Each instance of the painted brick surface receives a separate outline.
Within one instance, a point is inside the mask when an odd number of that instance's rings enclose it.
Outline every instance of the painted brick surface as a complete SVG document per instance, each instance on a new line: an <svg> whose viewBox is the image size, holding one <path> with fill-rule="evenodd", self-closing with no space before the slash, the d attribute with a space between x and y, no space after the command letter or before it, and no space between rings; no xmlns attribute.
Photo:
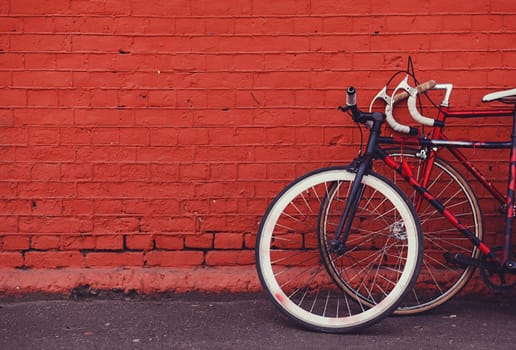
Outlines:
<svg viewBox="0 0 516 350"><path fill-rule="evenodd" d="M352 159L361 140L355 126L335 107L343 102L345 87L352 84L359 90L359 103L364 107L395 70L405 67L408 55L413 57L419 79L454 83L453 107L479 107L482 94L514 86L516 79L516 2L495 0L407 2L302 0L284 1L223 0L219 1L157 0L106 1L54 0L24 1L8 0L0 2L0 264L2 268L165 267L252 266L254 237L261 216L274 195L295 176L324 165L345 163ZM467 137L501 139L507 136L507 120L487 120L467 130L464 125L452 125L449 133ZM494 154L472 152L479 161L492 160L485 172L502 181L507 163Z"/></svg>

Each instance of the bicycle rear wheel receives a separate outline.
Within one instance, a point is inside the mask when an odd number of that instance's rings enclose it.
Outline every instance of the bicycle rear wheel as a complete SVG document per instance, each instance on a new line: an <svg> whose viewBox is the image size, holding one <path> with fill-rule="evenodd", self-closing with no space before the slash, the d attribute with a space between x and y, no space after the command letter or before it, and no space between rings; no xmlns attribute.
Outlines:
<svg viewBox="0 0 516 350"><path fill-rule="evenodd" d="M474 258L478 258L480 254L479 250L441 214L427 201L423 200L418 203L418 196L414 189L409 185L394 171L390 169L381 172L391 179L398 186L407 193L415 205L422 226L424 241L424 255L420 273L415 286L395 312L399 314L413 314L423 312L434 308L448 301L466 285L474 271L474 267L448 262L445 257L445 253L460 254ZM481 240L483 236L483 222L479 203L467 180L451 165L443 159L436 157L426 188L449 209L454 213L464 225ZM420 180L425 159L424 154L417 150L411 149L391 149L385 151L399 162L403 157L411 167L415 178Z"/></svg>
<svg viewBox="0 0 516 350"><path fill-rule="evenodd" d="M406 196L388 181L372 173L365 175L362 181L363 188L350 234L345 243L346 249L340 253L332 253L328 243L336 235L321 237L319 233L321 206L328 202L327 197L332 193L332 203L346 204L355 174L345 167L319 169L298 179L286 187L269 206L263 218L257 235L256 252L257 271L263 287L280 311L293 321L309 329L326 332L353 332L373 324L390 314L398 305L416 280L422 256L422 240L420 227L415 211ZM342 214L342 210L328 212L324 217L327 223L326 227L333 227ZM342 287L354 290L355 295L344 291Z"/></svg>

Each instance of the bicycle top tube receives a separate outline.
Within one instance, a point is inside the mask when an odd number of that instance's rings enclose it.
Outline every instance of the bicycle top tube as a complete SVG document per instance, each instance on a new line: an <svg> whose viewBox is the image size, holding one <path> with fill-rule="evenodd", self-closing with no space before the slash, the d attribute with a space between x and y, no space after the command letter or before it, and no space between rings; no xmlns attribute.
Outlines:
<svg viewBox="0 0 516 350"><path fill-rule="evenodd" d="M423 137L419 138L413 137L407 137L396 135L394 136L380 136L377 138L378 144L387 144L417 146L442 147L465 148L494 149L506 149L511 148L513 142L509 141L500 142L494 141L478 141L458 140L436 139L428 139Z"/></svg>
<svg viewBox="0 0 516 350"><path fill-rule="evenodd" d="M514 110L512 109L499 109L483 110L485 109L479 110L452 110L448 109L442 112L446 113L446 117L459 118L466 118L489 117L506 117L513 116Z"/></svg>

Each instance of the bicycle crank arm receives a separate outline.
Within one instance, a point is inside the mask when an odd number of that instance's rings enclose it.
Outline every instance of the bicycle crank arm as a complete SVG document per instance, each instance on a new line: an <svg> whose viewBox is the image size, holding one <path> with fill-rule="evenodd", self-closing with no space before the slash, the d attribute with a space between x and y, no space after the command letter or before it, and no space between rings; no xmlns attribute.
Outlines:
<svg viewBox="0 0 516 350"><path fill-rule="evenodd" d="M484 262L481 260L470 257L460 254L453 254L448 252L443 254L446 260L451 263L459 264L468 266L472 266L480 268L484 267Z"/></svg>

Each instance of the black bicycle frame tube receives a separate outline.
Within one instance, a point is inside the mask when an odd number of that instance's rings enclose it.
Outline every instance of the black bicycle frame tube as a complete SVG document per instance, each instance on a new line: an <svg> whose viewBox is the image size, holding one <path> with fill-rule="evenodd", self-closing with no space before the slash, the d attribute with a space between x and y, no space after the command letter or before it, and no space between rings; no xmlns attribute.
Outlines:
<svg viewBox="0 0 516 350"><path fill-rule="evenodd" d="M378 144L387 144L420 146L437 147L455 147L468 148L491 149L510 149L512 146L512 142L467 141L453 141L444 139L438 140L410 137L396 137L398 136L388 137L381 136L377 140Z"/></svg>
<svg viewBox="0 0 516 350"><path fill-rule="evenodd" d="M336 233L335 242L344 242L347 240L358 205L358 203L362 195L363 186L362 183L362 178L371 167L375 150L383 121L375 120L370 132L365 154L357 159L358 161L358 169L350 191L350 193L338 227Z"/></svg>
<svg viewBox="0 0 516 350"><path fill-rule="evenodd" d="M510 263L511 252L512 222L514 217L515 209L514 207L516 182L516 108L515 108L513 117L512 140L512 145L510 155L509 173L508 178L506 204L507 208L506 212L504 236L504 256L503 261L504 265Z"/></svg>

